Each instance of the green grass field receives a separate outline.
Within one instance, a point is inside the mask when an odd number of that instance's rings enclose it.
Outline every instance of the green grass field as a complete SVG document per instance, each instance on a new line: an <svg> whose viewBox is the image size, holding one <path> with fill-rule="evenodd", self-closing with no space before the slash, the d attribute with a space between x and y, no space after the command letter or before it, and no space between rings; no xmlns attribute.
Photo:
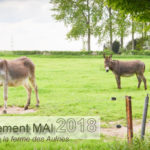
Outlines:
<svg viewBox="0 0 150 150"><path fill-rule="evenodd" d="M117 89L115 78L112 72L106 73L104 67L104 62L103 58L93 57L74 57L68 58L64 57L42 56L39 55L35 56L28 56L32 59L36 66L36 79L39 90L40 103L40 107L38 108L35 107L35 96L33 91L32 93L32 97L30 109L31 108L38 110L34 113L24 115L30 115L69 116L100 116L101 120L106 127L109 121L114 121L122 119L126 120L125 103L125 96L127 95L132 96L133 116L134 119L141 119L142 117L144 101L146 94L149 93L150 87L150 57L141 57L136 58L130 57L114 58L115 59L126 60L130 60L139 59L146 63L146 67L145 76L147 80L148 90L145 92L143 83L141 84L141 88L137 90L137 84L138 84L136 76L128 78L122 78L122 89L120 90ZM100 149L100 146L107 149L107 144L103 135L100 141L91 140L93 141L82 140L82 141L77 140L66 143L49 143L52 145L51 149L68 149L72 147L75 149ZM8 105L10 106L14 105L23 107L26 103L26 97L27 97L25 89L22 87L15 88L9 88L8 95ZM3 143L0 145L1 149L5 146L9 147L13 146L17 148L20 144L8 143ZM0 105L3 105L3 93L1 88L0 100ZM28 149L33 149L34 143L30 144L26 144ZM2 58L8 59L12 59L18 56L10 56ZM110 101L111 97L116 97L118 101ZM150 117L150 110L148 113L148 117ZM47 142L46 146L50 145ZM38 148L40 149L40 145Z"/></svg>

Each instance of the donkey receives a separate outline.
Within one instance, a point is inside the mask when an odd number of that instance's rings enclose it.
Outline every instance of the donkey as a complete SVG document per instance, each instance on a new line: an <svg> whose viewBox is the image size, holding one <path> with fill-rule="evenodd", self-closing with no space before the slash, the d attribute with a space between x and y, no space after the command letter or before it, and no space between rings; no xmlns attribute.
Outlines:
<svg viewBox="0 0 150 150"><path fill-rule="evenodd" d="M2 86L4 87L4 91L3 95L4 99L4 108L3 113L7 113L7 104L8 86L12 86L13 87L23 85L27 91L28 96L27 103L24 108L26 110L27 110L30 103L32 89L29 83L29 80L34 89L36 97L36 105L38 108L39 104L38 89L35 80L35 67L33 63L29 58L25 57L21 57L13 60L7 60L1 59L0 62L0 86Z"/></svg>
<svg viewBox="0 0 150 150"><path fill-rule="evenodd" d="M144 78L145 65L144 63L138 60L130 61L126 61L112 60L112 55L108 56L105 56L105 53L104 56L105 60L104 63L106 71L107 73L109 70L109 69L114 73L117 83L118 89L121 89L121 79L120 81L121 76L124 77L128 77L133 75L136 74L138 81L138 88L140 88L141 82L142 80L144 83L145 90L147 89L146 80L145 76Z"/></svg>

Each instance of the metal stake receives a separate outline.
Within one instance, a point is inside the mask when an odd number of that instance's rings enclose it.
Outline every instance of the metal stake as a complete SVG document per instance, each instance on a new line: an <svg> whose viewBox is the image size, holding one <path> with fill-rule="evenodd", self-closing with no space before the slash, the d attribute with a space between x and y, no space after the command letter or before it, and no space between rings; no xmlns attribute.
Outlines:
<svg viewBox="0 0 150 150"><path fill-rule="evenodd" d="M146 126L146 122L148 107L149 99L149 95L147 94L146 98L145 96L145 101L143 113L143 117L141 131L141 139L144 139L145 131Z"/></svg>

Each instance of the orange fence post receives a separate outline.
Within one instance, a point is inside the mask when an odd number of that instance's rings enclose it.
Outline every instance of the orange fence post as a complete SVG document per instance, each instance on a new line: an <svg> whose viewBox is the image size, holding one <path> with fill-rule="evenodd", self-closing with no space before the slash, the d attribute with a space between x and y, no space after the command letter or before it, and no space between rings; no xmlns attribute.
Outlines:
<svg viewBox="0 0 150 150"><path fill-rule="evenodd" d="M127 125L127 135L128 143L132 143L133 134L133 130L132 117L132 109L131 100L131 96L127 96L125 97L126 101L126 111Z"/></svg>

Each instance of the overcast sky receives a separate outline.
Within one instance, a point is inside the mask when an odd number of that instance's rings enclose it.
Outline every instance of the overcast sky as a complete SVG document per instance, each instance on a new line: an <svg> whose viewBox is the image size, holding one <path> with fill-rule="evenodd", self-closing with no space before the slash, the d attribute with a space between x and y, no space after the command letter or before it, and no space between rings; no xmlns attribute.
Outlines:
<svg viewBox="0 0 150 150"><path fill-rule="evenodd" d="M0 0L0 50L9 50L13 49L18 50L81 50L82 48L82 40L77 41L73 40L67 40L66 37L66 33L70 30L65 26L64 26L63 22L56 22L51 16L52 12L50 10L51 5L49 4L49 0ZM100 50L102 46L98 45L96 40L92 38L92 49L96 50Z"/></svg>

